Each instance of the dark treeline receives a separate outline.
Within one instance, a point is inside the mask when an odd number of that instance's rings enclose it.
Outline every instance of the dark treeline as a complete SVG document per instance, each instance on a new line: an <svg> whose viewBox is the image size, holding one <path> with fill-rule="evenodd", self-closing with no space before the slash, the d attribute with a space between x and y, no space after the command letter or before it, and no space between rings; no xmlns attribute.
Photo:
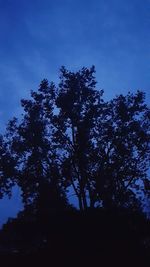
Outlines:
<svg viewBox="0 0 150 267"><path fill-rule="evenodd" d="M74 250L77 249L78 256L86 251L96 257L100 253L107 258L110 252L117 257L126 253L137 254L140 250L146 258L147 250L150 246L149 223L143 213L143 205L150 196L150 183L148 175L150 164L150 110L145 101L145 94L139 90L135 94L129 93L125 96L119 95L109 101L103 101L103 90L96 89L95 71L94 67L82 69L76 72L71 72L62 67L60 71L60 83L56 86L53 82L49 83L46 79L42 81L37 91L31 91L31 98L20 100L24 111L21 118L14 118L8 123L6 131L0 140L0 193L2 198L6 194L11 194L11 188L16 184L21 188L24 211L19 214L17 219L8 223L3 229L1 236L2 243L8 243L4 239L9 236L16 231L22 240L17 242L13 235L12 240L23 247L32 243L30 239L26 242L27 235L31 236L34 248L38 242L38 235L46 236L47 240L53 240L53 250L57 251L56 245L60 242L58 251L63 254L72 245ZM69 192L75 195L78 201L79 211L72 207L69 201ZM92 246L95 242L100 242L99 246ZM76 239L82 236L78 243ZM122 252L119 245L122 244ZM33 234L35 228L35 237Z"/></svg>

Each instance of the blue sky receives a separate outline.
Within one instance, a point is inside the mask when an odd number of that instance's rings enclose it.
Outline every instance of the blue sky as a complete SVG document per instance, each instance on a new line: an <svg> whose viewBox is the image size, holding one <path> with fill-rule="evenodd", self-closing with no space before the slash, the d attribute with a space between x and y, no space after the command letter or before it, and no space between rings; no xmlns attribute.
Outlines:
<svg viewBox="0 0 150 267"><path fill-rule="evenodd" d="M18 116L21 112L20 107L20 99L28 97L31 89L36 89L43 78L47 78L50 80L57 81L59 68L63 65L72 70L76 70L83 66L89 67L94 64L97 70L96 77L98 84L98 88L104 89L106 98L111 98L120 93L126 94L129 90L135 92L138 88L146 92L147 96L146 101L150 102L150 0L128 0L124 1L116 0L24 0L0 0L0 128L2 132L6 123L14 115ZM15 198L14 205L18 205Z"/></svg>

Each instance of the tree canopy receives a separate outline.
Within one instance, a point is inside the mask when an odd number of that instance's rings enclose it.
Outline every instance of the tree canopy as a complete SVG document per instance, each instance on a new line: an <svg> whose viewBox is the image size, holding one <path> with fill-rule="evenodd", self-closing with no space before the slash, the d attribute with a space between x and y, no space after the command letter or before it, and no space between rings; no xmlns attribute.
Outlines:
<svg viewBox="0 0 150 267"><path fill-rule="evenodd" d="M0 182L2 195L10 191L11 186L16 183L21 187L23 200L26 206L32 204L39 213L47 214L51 210L63 209L67 207L69 202L67 191L72 189L78 200L80 210L101 206L105 208L120 207L138 208L140 204L138 200L138 193L143 196L150 192L150 184L148 175L148 171L150 166L150 110L145 101L145 95L142 91L138 91L134 94L129 92L126 96L120 95L109 101L104 101L103 96L103 90L96 89L95 68L83 68L76 72L68 71L64 66L60 70L60 83L56 86L53 82L49 83L46 79L42 81L37 91L32 91L30 99L21 101L24 112L21 118L13 118L8 124L6 131L0 142L0 164L1 178Z"/></svg>

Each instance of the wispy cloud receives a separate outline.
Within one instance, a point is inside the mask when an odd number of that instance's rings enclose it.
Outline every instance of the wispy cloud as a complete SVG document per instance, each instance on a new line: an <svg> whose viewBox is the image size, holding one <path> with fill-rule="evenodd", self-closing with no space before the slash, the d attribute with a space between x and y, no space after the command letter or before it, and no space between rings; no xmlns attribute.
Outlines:
<svg viewBox="0 0 150 267"><path fill-rule="evenodd" d="M149 80L150 66L149 68L150 56L150 40L149 31L150 21L149 16L150 6L150 2L146 0L144 4L139 0L128 1L120 2L119 0L107 1L100 1L96 0L92 2L87 0L79 1L64 0L62 1L50 1L46 0L42 2L38 0L34 1L14 0L16 1L1 1L0 6L0 30L1 34L0 53L0 97L1 111L3 115L3 121L7 121L10 116L19 112L19 99L23 97L28 97L30 89L36 89L40 80L46 77L51 80L57 80L58 69L62 64L71 69L75 69L86 66L96 65L97 73L97 78L100 87L104 88L107 97L113 97L116 93L141 88L147 92L147 98L150 99Z"/></svg>

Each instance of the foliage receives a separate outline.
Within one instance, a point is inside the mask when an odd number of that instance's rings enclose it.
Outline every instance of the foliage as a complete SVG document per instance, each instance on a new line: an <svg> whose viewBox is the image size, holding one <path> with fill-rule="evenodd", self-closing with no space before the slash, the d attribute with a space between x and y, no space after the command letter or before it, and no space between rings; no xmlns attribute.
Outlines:
<svg viewBox="0 0 150 267"><path fill-rule="evenodd" d="M83 68L76 72L71 72L62 67L60 71L60 82L58 86L45 80L42 81L38 90L31 93L31 99L21 101L24 112L22 117L19 121L15 118L9 122L5 136L0 149L1 187L7 192L10 188L8 181L15 182L21 187L23 194L23 200L26 206L31 204L34 208L41 216L45 216L51 210L61 210L68 206L68 199L67 190L73 189L79 202L79 206L80 210L102 206L106 208L123 207L138 208L139 204L137 196L138 193L143 194L149 192L149 182L148 173L150 158L150 111L145 102L145 95L142 91L138 91L134 94L128 93L126 96L120 95L109 101L103 101L103 91L96 89L95 68Z"/></svg>

